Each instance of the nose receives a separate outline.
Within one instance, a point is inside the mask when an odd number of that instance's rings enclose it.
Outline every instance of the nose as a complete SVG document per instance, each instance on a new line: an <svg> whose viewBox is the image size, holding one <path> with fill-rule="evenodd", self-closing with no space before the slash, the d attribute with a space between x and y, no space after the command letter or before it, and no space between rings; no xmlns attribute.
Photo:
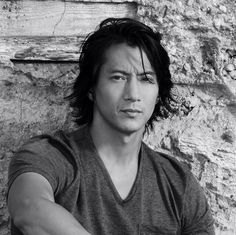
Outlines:
<svg viewBox="0 0 236 235"><path fill-rule="evenodd" d="M124 99L132 102L139 101L140 101L140 93L138 81L136 78L132 77L133 78L128 79L125 85L124 98Z"/></svg>

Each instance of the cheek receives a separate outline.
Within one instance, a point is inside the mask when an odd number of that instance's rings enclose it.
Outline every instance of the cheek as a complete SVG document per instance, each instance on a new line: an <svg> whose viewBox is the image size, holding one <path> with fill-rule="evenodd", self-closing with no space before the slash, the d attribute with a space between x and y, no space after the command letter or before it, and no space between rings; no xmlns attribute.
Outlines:
<svg viewBox="0 0 236 235"><path fill-rule="evenodd" d="M104 86L104 87L97 90L96 93L96 101L100 104L106 106L114 105L119 99L119 93L117 89L111 88L110 87L108 88Z"/></svg>
<svg viewBox="0 0 236 235"><path fill-rule="evenodd" d="M154 107L156 103L158 96L158 90L155 89L155 90L146 91L146 93L144 95L148 97L146 98L148 104L152 107L152 106ZM148 96L147 95L148 93Z"/></svg>

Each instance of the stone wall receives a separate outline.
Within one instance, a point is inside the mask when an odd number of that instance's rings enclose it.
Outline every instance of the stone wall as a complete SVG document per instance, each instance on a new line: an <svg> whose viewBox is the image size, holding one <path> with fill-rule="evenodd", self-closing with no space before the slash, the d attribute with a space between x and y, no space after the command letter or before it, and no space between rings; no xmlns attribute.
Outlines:
<svg viewBox="0 0 236 235"><path fill-rule="evenodd" d="M8 163L14 152L19 146L31 136L45 132L52 132L60 128L64 129L73 128L68 105L63 98L68 92L78 72L79 45L85 34L94 29L97 23L108 16L120 17L125 16L136 17L159 31L163 34L163 44L169 53L171 60L171 70L175 87L173 91L177 99L183 103L179 108L178 114L156 124L155 131L144 139L153 148L171 152L181 161L185 162L199 180L206 193L214 215L217 234L236 235L236 43L236 22L235 17L236 7L234 1L228 0L181 0L177 1L149 0L124 1L120 0L100 1L33 1L1 0L0 5L0 158L0 235L9 234L8 228L9 218L6 207L5 198Z"/></svg>

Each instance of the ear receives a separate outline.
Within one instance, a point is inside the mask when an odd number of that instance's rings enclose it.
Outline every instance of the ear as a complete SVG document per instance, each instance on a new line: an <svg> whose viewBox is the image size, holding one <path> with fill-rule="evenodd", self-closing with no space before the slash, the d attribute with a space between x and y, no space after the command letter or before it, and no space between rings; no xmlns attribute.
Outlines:
<svg viewBox="0 0 236 235"><path fill-rule="evenodd" d="M88 96L89 100L94 101L94 93L92 89L90 89L89 93L88 91Z"/></svg>

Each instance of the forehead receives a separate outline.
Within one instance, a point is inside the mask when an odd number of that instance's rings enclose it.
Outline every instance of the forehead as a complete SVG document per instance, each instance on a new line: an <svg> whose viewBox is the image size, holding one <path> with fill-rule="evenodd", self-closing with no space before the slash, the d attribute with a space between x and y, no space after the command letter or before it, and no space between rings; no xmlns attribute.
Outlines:
<svg viewBox="0 0 236 235"><path fill-rule="evenodd" d="M143 50L136 46L137 47L132 47L126 44L127 43L121 43L123 44L118 44L110 46L105 53L105 62L103 67L107 68L108 70L109 68L116 69L122 69L126 71L126 70L132 72L143 72L143 69L150 71L154 71L148 59L146 54Z"/></svg>

